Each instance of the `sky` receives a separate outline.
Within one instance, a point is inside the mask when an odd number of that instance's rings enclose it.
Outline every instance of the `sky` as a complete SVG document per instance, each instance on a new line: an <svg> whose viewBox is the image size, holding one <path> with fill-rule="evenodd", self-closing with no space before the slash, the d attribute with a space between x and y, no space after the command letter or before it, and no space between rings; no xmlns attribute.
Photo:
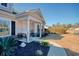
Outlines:
<svg viewBox="0 0 79 59"><path fill-rule="evenodd" d="M79 23L79 4L78 3L72 4L56 3L16 3L18 4L14 4L14 9L18 11L18 12L22 12L28 10L40 8L40 9L45 20L47 25L52 26L50 25L59 23L64 24L70 24Z"/></svg>

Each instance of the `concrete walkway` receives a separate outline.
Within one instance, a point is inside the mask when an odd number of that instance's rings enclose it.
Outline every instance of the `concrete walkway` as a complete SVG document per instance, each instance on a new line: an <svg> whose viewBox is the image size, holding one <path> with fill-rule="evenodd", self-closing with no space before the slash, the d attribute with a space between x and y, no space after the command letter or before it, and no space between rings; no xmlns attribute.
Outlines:
<svg viewBox="0 0 79 59"><path fill-rule="evenodd" d="M67 55L64 49L62 48L51 45L50 46L50 50L49 48L48 56L67 56Z"/></svg>

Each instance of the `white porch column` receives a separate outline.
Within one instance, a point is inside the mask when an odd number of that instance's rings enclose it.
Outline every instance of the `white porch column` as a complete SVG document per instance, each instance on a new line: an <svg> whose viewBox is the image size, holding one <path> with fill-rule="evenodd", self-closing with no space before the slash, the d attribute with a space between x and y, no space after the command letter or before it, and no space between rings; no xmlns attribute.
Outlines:
<svg viewBox="0 0 79 59"><path fill-rule="evenodd" d="M42 36L42 24L40 24L40 39Z"/></svg>
<svg viewBox="0 0 79 59"><path fill-rule="evenodd" d="M31 42L30 41L30 19L27 19L27 43Z"/></svg>

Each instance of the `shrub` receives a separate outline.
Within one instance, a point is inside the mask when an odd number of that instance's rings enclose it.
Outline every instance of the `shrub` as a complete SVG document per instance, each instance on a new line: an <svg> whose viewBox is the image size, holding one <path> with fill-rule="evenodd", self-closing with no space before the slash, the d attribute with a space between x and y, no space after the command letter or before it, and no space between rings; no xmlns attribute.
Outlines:
<svg viewBox="0 0 79 59"><path fill-rule="evenodd" d="M43 55L43 51L41 50L36 50L35 55L38 56L42 56Z"/></svg>
<svg viewBox="0 0 79 59"><path fill-rule="evenodd" d="M65 25L61 24L63 25L57 24L55 26L54 24L51 28L50 26L49 30L52 34L53 33L66 34L67 32L66 31L72 26L68 25Z"/></svg>
<svg viewBox="0 0 79 59"><path fill-rule="evenodd" d="M40 45L44 46L48 46L48 42L42 41L41 40Z"/></svg>
<svg viewBox="0 0 79 59"><path fill-rule="evenodd" d="M16 49L16 45L17 41L13 38L11 37L8 37L4 38L0 38L0 55L5 56L13 55L12 54L15 49Z"/></svg>

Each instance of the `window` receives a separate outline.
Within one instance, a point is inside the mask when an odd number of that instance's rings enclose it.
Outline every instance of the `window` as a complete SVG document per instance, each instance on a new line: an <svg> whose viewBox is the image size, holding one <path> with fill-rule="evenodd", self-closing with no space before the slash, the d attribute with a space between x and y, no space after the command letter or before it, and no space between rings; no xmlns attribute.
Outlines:
<svg viewBox="0 0 79 59"><path fill-rule="evenodd" d="M7 3L1 3L1 5L7 7Z"/></svg>
<svg viewBox="0 0 79 59"><path fill-rule="evenodd" d="M10 21L4 19L0 19L0 36L5 36L10 34Z"/></svg>

